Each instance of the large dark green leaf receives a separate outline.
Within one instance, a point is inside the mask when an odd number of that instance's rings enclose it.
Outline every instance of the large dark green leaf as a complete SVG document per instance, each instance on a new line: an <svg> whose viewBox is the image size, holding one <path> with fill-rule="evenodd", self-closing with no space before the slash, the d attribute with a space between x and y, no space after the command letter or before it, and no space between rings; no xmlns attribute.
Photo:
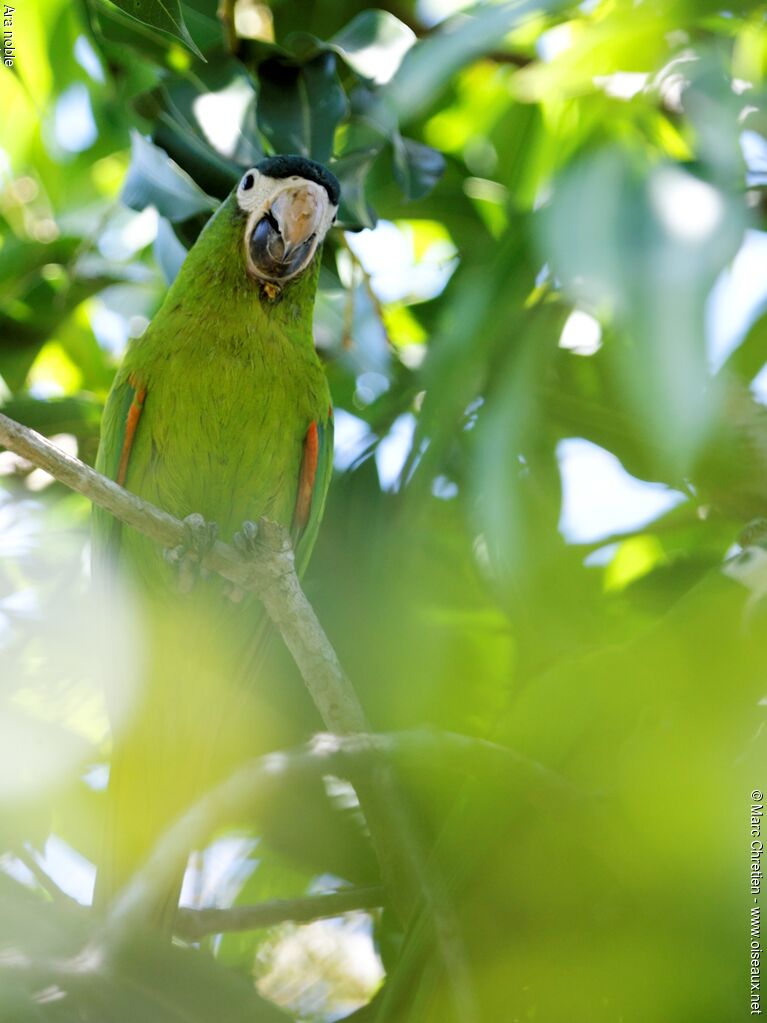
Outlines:
<svg viewBox="0 0 767 1023"><path fill-rule="evenodd" d="M341 202L339 210L339 223L350 229L357 229L375 226L377 218L374 211L365 198L365 182L370 169L379 153L379 149L369 149L348 154L333 164L332 168L341 185Z"/></svg>
<svg viewBox="0 0 767 1023"><path fill-rule="evenodd" d="M332 154L335 130L347 109L347 100L336 73L335 54L323 53L303 64L298 64L278 58L269 58L258 67L260 86L258 110L259 127L277 153L302 155L326 163Z"/></svg>
<svg viewBox="0 0 767 1023"><path fill-rule="evenodd" d="M180 0L109 0L121 11L130 18L153 31L177 39L198 57L204 58L191 36L184 21Z"/></svg>
<svg viewBox="0 0 767 1023"><path fill-rule="evenodd" d="M432 190L444 172L445 166L444 157L436 150L414 140L395 135L392 142L394 151L394 165L395 175L406 200L418 200Z"/></svg>

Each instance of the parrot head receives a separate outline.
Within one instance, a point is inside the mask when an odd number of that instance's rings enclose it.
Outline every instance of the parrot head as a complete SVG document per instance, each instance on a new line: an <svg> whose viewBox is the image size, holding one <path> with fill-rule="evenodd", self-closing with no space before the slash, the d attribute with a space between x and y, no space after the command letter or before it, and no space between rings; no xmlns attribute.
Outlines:
<svg viewBox="0 0 767 1023"><path fill-rule="evenodd" d="M316 162L297 156L279 156L265 159L244 174L235 193L237 205L246 218L244 235L245 263L249 275L266 285L279 287L298 276L309 266L329 229L335 220L340 196L340 186L333 174Z"/></svg>

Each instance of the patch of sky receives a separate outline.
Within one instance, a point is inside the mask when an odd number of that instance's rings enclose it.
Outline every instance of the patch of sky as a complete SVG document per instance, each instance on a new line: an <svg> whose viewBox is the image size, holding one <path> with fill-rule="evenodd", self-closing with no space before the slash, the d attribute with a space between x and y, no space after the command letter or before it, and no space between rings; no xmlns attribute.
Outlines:
<svg viewBox="0 0 767 1023"><path fill-rule="evenodd" d="M563 328L558 347L571 351L575 354L586 356L594 354L601 347L601 327L599 323L594 317L582 310L576 309L569 315Z"/></svg>
<svg viewBox="0 0 767 1023"><path fill-rule="evenodd" d="M55 105L53 123L53 133L56 145L65 152L76 154L88 149L96 140L98 134L88 91L84 83L78 82L71 85L61 94Z"/></svg>
<svg viewBox="0 0 767 1023"><path fill-rule="evenodd" d="M376 438L366 422L342 408L335 408L334 413L334 466L338 471L347 471L369 448Z"/></svg>
<svg viewBox="0 0 767 1023"><path fill-rule="evenodd" d="M741 133L740 140L741 148L747 169L746 183L750 186L764 185L767 181L767 142L763 136L752 130L746 130Z"/></svg>
<svg viewBox="0 0 767 1023"><path fill-rule="evenodd" d="M449 500L455 498L458 494L459 490L457 484L444 475L439 475L433 480L432 487L432 494L436 497L443 500Z"/></svg>
<svg viewBox="0 0 767 1023"><path fill-rule="evenodd" d="M388 378L384 374L374 371L370 371L360 374L356 381L355 398L361 405L369 405L388 390L390 385Z"/></svg>
<svg viewBox="0 0 767 1023"><path fill-rule="evenodd" d="M767 265L767 233L749 229L746 234L742 245L731 265L722 272L709 296L706 312L707 342L709 357L713 371L717 371L740 343L759 312L767 306L767 275L764 270Z"/></svg>
<svg viewBox="0 0 767 1023"><path fill-rule="evenodd" d="M96 299L90 304L89 319L94 335L101 346L118 355L123 352L127 343L130 331L129 321L125 317L106 306L103 301Z"/></svg>
<svg viewBox="0 0 767 1023"><path fill-rule="evenodd" d="M74 56L79 65L84 69L91 79L99 83L104 83L105 79L103 69L100 60L87 37L83 35L79 35L75 41L74 50Z"/></svg>
<svg viewBox="0 0 767 1023"><path fill-rule="evenodd" d="M616 533L628 532L640 529L685 500L685 495L660 484L641 481L630 475L612 453L582 438L568 438L559 442L557 450L563 487L563 500L559 528L566 541L574 543L593 543Z"/></svg>
<svg viewBox="0 0 767 1023"><path fill-rule="evenodd" d="M129 260L140 251L155 241L158 229L158 215L154 207L149 207L139 213L121 208L110 221L109 226L98 238L98 250L105 259L117 261Z"/></svg>
<svg viewBox="0 0 767 1023"><path fill-rule="evenodd" d="M380 301L387 303L399 301L422 301L435 297L442 292L456 267L456 250L447 239L436 240L429 245L420 259L416 260L413 237L406 227L382 220L374 229L367 229L358 233L345 235L349 246L369 276L372 289Z"/></svg>
<svg viewBox="0 0 767 1023"><path fill-rule="evenodd" d="M416 13L419 21L426 27L433 27L452 15L472 6L474 0L417 0L416 7Z"/></svg>
<svg viewBox="0 0 767 1023"><path fill-rule="evenodd" d="M412 447L416 424L415 416L411 413L404 413L395 419L388 434L380 441L376 449L376 462L380 484L383 490L388 491L396 490L409 453Z"/></svg>
<svg viewBox="0 0 767 1023"><path fill-rule="evenodd" d="M50 835L45 844L44 854L39 858L42 868L61 890L83 905L88 905L92 903L96 871L95 865L88 860L57 835Z"/></svg>
<svg viewBox="0 0 767 1023"><path fill-rule="evenodd" d="M619 549L619 544L612 544L607 544L592 551L584 558L583 564L590 567L603 567L609 564Z"/></svg>
<svg viewBox="0 0 767 1023"><path fill-rule="evenodd" d="M86 769L82 776L82 779L88 787L95 791L105 791L109 780L109 765L100 763L91 765Z"/></svg>
<svg viewBox="0 0 767 1023"><path fill-rule="evenodd" d="M192 858L184 877L179 903L186 907L223 906L231 905L243 884L257 867L257 861L250 856L257 844L256 840L239 836L225 836L215 841L200 854Z"/></svg>

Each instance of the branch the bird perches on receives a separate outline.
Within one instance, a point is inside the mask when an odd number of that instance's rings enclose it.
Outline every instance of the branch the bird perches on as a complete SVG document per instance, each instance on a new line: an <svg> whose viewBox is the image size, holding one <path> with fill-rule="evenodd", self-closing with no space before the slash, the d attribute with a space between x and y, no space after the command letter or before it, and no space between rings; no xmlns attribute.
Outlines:
<svg viewBox="0 0 767 1023"><path fill-rule="evenodd" d="M270 520L259 520L254 556L245 556L228 544L216 540L202 556L202 565L233 583L238 589L256 593L282 637L327 728L342 735L365 734L368 730L364 712L333 648L302 589L296 573L293 552L287 531ZM184 523L110 480L76 458L62 451L43 436L0 413L0 444L45 471L127 525L133 527L167 549L183 545L189 537ZM382 766L364 792L358 792L382 875L393 907L404 920L413 908L419 887L415 857L399 803L394 797L388 769Z"/></svg>

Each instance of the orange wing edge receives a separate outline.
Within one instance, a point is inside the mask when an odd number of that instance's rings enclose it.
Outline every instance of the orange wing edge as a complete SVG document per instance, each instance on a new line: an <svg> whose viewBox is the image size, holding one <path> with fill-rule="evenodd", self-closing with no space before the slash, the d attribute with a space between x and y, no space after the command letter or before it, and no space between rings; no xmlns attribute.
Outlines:
<svg viewBox="0 0 767 1023"><path fill-rule="evenodd" d="M303 530L308 523L311 511L312 500L317 471L319 455L319 437L317 421L310 424L305 437L303 453L296 501L293 518L293 530Z"/></svg>
<svg viewBox="0 0 767 1023"><path fill-rule="evenodd" d="M130 456L136 433L143 409L147 391L146 387L141 386L132 378L130 383L134 390L134 396L128 411L123 442L115 481L123 487L127 475Z"/></svg>

